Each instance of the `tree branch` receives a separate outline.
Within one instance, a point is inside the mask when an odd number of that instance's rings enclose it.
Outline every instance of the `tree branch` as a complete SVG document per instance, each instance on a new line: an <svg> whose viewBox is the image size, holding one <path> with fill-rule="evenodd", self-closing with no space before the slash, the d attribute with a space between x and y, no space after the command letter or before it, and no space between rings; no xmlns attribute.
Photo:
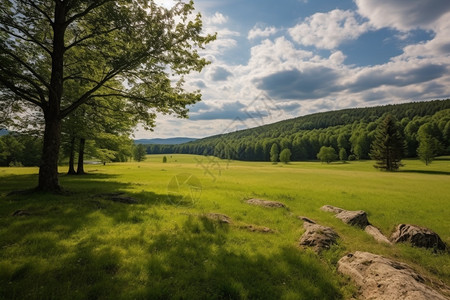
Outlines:
<svg viewBox="0 0 450 300"><path fill-rule="evenodd" d="M35 1L27 1L27 2L43 15L49 22L52 26L53 24L53 22L49 15L35 4Z"/></svg>
<svg viewBox="0 0 450 300"><path fill-rule="evenodd" d="M8 33L10 35L20 39L27 42L31 42L36 44L50 55L51 55L51 51L49 49L27 32L23 30L19 27L11 26L9 24L9 26L18 30L24 34L28 39L22 36L23 35L16 34L11 31L4 29L4 32Z"/></svg>
<svg viewBox="0 0 450 300"><path fill-rule="evenodd" d="M106 82L110 80L118 74L121 70L117 70L113 72L111 72L106 76L92 88L88 91L83 94L80 98L64 109L61 110L60 118L64 118L65 117L73 111L82 104L89 100L89 99L93 93L102 87Z"/></svg>
<svg viewBox="0 0 450 300"><path fill-rule="evenodd" d="M114 28L104 31L95 32L88 35L80 39L75 41L71 44L66 47L65 46L65 51L66 51L73 47L78 45L84 41L85 41L89 39L98 35L108 34L112 32L121 28L122 27L114 27Z"/></svg>
<svg viewBox="0 0 450 300"><path fill-rule="evenodd" d="M91 11L96 8L101 6L108 2L110 2L113 0L103 0L101 1L96 1L94 2L84 10L84 11L74 15L68 19L65 23L65 27L69 25L76 20L86 15Z"/></svg>
<svg viewBox="0 0 450 300"><path fill-rule="evenodd" d="M11 71L0 66L0 70L1 70L6 74L13 78L15 77L16 78L21 79L27 82L32 85L35 89L40 99L42 104L46 102L44 92L39 85L30 78L26 76L15 73Z"/></svg>
<svg viewBox="0 0 450 300"><path fill-rule="evenodd" d="M43 77L38 74L30 65L25 62L20 58L16 55L10 51L7 50L1 46L0 51L8 55L14 59L17 62L23 66L29 71L45 86L49 89L51 89L50 88L49 84L45 81Z"/></svg>
<svg viewBox="0 0 450 300"><path fill-rule="evenodd" d="M37 100L32 98L32 96L29 92L24 89L20 88L16 86L5 78L6 77L0 76L0 81L1 83L15 94L20 97L24 100L34 104L43 109L44 109L44 105L40 102Z"/></svg>

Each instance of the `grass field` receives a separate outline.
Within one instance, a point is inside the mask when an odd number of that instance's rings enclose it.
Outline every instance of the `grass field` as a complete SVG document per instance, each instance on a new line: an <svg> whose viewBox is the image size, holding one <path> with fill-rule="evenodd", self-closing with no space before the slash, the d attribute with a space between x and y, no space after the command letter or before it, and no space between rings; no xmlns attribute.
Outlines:
<svg viewBox="0 0 450 300"><path fill-rule="evenodd" d="M60 176L61 185L68 191L63 195L37 194L6 195L12 191L33 188L37 182L37 168L0 168L0 299L294 299L344 299L352 297L356 290L349 280L336 272L336 261L348 252L359 250L383 255L405 262L434 281L450 284L450 255L404 245L389 246L378 243L363 231L344 224L319 208L326 203L350 210L366 210L371 223L388 236L398 223L409 223L427 227L438 233L446 244L450 246L450 159L435 160L429 167L416 160L407 160L400 172L388 173L376 171L370 161L327 164L312 162L295 162L288 165L250 162L223 161L210 157L179 155L168 156L168 163L162 163L162 156L154 155L141 162L86 166L87 176ZM338 245L319 255L296 246L304 230L298 216L307 216L324 225L333 227L341 237ZM288 209L271 209L247 205L244 201L253 197L284 202ZM138 200L138 204L113 203L105 194L120 193ZM224 213L232 219L232 224L221 224L202 217L208 213ZM272 228L274 233L251 232L245 229L248 224ZM28 216L11 216L18 210L24 210ZM187 179L197 188L189 188L181 183Z"/></svg>

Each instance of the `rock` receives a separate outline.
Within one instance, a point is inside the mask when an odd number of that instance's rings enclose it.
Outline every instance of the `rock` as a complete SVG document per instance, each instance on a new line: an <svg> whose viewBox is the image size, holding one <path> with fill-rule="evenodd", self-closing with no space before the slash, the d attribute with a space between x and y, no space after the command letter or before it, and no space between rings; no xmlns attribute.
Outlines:
<svg viewBox="0 0 450 300"><path fill-rule="evenodd" d="M331 212L337 214L343 211L344 211L344 209L336 207L329 205L325 205L320 208L322 211Z"/></svg>
<svg viewBox="0 0 450 300"><path fill-rule="evenodd" d="M277 208L282 208L286 207L285 204L284 204L280 202L263 200L259 199L250 199L245 202L252 205L262 206L264 207Z"/></svg>
<svg viewBox="0 0 450 300"><path fill-rule="evenodd" d="M11 215L16 217L21 216L28 216L32 215L32 213L26 210L18 210L16 211Z"/></svg>
<svg viewBox="0 0 450 300"><path fill-rule="evenodd" d="M306 217L302 216L298 216L298 219L303 220L305 222L313 224L316 224L316 222Z"/></svg>
<svg viewBox="0 0 450 300"><path fill-rule="evenodd" d="M364 228L365 232L372 236L376 241L388 244L392 244L387 238L387 237L383 235L379 229L371 225L369 225Z"/></svg>
<svg viewBox="0 0 450 300"><path fill-rule="evenodd" d="M343 211L337 214L336 213L336 218L340 219L341 220L345 223L350 225L359 227L363 229L368 225L370 224L367 218L367 216L366 212L361 210L357 211L351 211L343 210Z"/></svg>
<svg viewBox="0 0 450 300"><path fill-rule="evenodd" d="M332 244L336 244L337 239L339 236L332 228L323 226L318 224L308 223L310 222L304 222L303 226L306 230L299 241L299 245L309 247L313 247L314 251L319 252L325 249L329 249Z"/></svg>
<svg viewBox="0 0 450 300"><path fill-rule="evenodd" d="M398 300L402 299L407 300L445 300L447 298L435 290L425 284L425 279L414 271L406 264L394 261L372 253L355 251L355 253L346 255L338 261L338 271L351 277L359 287L359 295L361 299Z"/></svg>
<svg viewBox="0 0 450 300"><path fill-rule="evenodd" d="M446 250L446 245L441 239L438 234L427 228L409 224L399 224L391 236L391 240L393 243L408 242L417 247L432 248L440 250Z"/></svg>
<svg viewBox="0 0 450 300"><path fill-rule="evenodd" d="M320 208L324 211L335 213L335 217L340 219L345 223L350 225L357 226L363 229L368 225L370 225L369 221L368 221L366 212L361 210L355 211L350 211L340 208L329 205L325 205Z"/></svg>
<svg viewBox="0 0 450 300"><path fill-rule="evenodd" d="M267 227L254 225L251 224L239 227L247 230L251 232L269 233L274 233L274 230L271 229Z"/></svg>
<svg viewBox="0 0 450 300"><path fill-rule="evenodd" d="M228 216L223 214L217 213L208 213L204 216L207 218L214 221L219 221L217 222L222 223L231 224L231 218Z"/></svg>

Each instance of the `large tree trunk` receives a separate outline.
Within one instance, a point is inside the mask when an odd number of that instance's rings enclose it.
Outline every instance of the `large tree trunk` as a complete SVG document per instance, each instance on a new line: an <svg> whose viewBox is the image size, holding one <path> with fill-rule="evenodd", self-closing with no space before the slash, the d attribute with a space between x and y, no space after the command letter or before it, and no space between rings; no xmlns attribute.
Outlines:
<svg viewBox="0 0 450 300"><path fill-rule="evenodd" d="M84 157L85 139L83 138L80 139L79 150L78 162L77 171L77 175L81 175L85 174L84 169Z"/></svg>
<svg viewBox="0 0 450 300"><path fill-rule="evenodd" d="M68 175L72 175L76 174L75 167L74 169L75 153L75 137L72 137L70 145L69 163L69 166Z"/></svg>
<svg viewBox="0 0 450 300"><path fill-rule="evenodd" d="M61 125L61 121L57 118L51 118L50 120L46 117L45 124L44 140L43 147L43 151L39 173L39 181L38 185L37 190L49 192L58 192L62 190L59 185L58 174L58 161L60 145Z"/></svg>
<svg viewBox="0 0 450 300"><path fill-rule="evenodd" d="M53 38L52 69L50 82L48 103L43 107L45 122L44 140L42 160L39 172L39 181L37 190L49 192L61 192L58 179L58 163L61 133L61 125L60 108L63 91L63 85L64 53L65 49L64 40L64 36L66 27L65 22L65 7L66 3L62 1L55 1L55 18L53 26Z"/></svg>

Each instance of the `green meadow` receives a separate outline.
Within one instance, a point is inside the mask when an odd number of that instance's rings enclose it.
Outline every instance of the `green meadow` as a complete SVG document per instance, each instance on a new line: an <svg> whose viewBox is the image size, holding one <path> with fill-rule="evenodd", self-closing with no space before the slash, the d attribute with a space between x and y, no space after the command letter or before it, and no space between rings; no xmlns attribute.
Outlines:
<svg viewBox="0 0 450 300"><path fill-rule="evenodd" d="M86 165L87 176L66 176L67 167L61 166L60 184L67 190L61 195L10 192L33 188L37 183L37 168L0 168L0 299L349 299L356 293L356 287L336 270L337 261L344 255L357 250L375 253L405 262L431 280L433 284L450 284L450 252L435 252L402 244L390 246L378 243L362 230L346 225L329 213L321 211L320 207L327 204L350 210L366 210L371 223L389 236L398 223L409 223L427 227L438 233L446 244L450 246L450 158L440 158L428 166L417 160L404 160L405 165L399 172L389 173L377 171L370 160L345 163L296 162L274 165L267 162L245 162L220 160L213 157L186 155L167 155L167 163L162 163L163 155L150 155L144 162L118 163L103 165ZM298 216L306 216L337 231L341 238L336 246L320 254L298 247L298 241L304 231ZM244 201L250 197L283 202L288 208L266 208L248 205ZM221 223L204 217L209 213L225 214L231 218L231 224ZM119 195L137 200L137 205L112 201L111 196ZM248 231L248 225L271 228L273 233ZM14 216L21 209L23 215Z"/></svg>

